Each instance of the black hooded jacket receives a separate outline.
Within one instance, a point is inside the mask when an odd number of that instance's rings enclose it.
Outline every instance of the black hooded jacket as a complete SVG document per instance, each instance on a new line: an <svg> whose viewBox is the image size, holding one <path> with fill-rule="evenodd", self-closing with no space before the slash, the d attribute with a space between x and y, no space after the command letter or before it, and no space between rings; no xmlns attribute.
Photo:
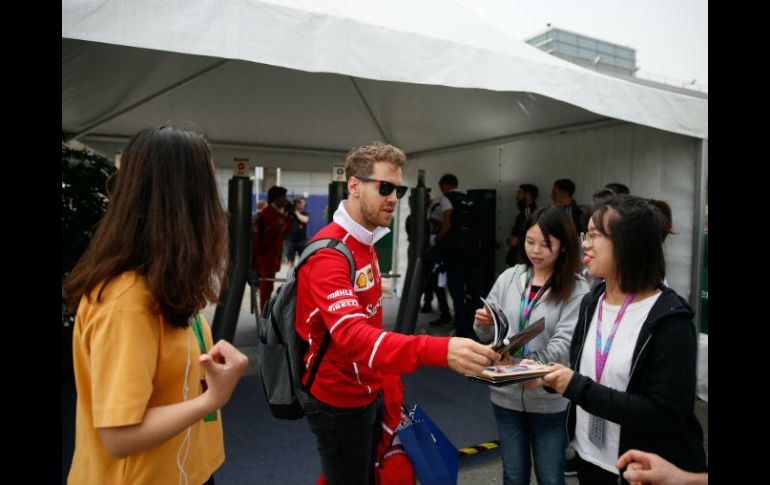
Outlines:
<svg viewBox="0 0 770 485"><path fill-rule="evenodd" d="M695 472L705 471L707 467L703 444L703 434L694 412L696 381L696 364L697 336L693 321L694 314L686 301L669 288L661 286L662 293L650 311L643 325L634 349L629 383L625 391L610 389L579 373L579 366L589 326L600 297L606 288L603 282L583 298L570 350L570 366L576 371L563 395L571 400L567 422L570 439L574 437L576 422L576 405L587 412L620 425L619 455L633 448L657 454L684 470Z"/></svg>

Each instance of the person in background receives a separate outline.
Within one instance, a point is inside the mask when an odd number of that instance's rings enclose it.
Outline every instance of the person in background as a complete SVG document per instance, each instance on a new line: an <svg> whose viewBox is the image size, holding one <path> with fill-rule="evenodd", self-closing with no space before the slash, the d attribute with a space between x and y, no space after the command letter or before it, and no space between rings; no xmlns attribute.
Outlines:
<svg viewBox="0 0 770 485"><path fill-rule="evenodd" d="M439 325L443 326L452 325L452 318L449 308L446 289L446 265L444 261L444 256L441 251L441 247L437 243L436 237L441 230L444 221L443 212L441 208L441 197L429 205L428 212L428 218L430 225L430 235L429 242L430 244L425 256L425 261L428 284L432 292L435 293L438 302L439 314L439 318L430 322L430 325Z"/></svg>
<svg viewBox="0 0 770 485"><path fill-rule="evenodd" d="M553 203L563 208L572 219L578 233L586 231L583 218L583 212L577 203L573 198L574 193L576 189L575 183L569 179L560 179L555 181L552 190L552 199Z"/></svg>
<svg viewBox="0 0 770 485"><path fill-rule="evenodd" d="M523 244L520 248L522 263L506 270L499 276L487 298L488 303L500 308L510 322L508 337L515 334L545 317L545 330L528 343L518 357L544 362L568 362L568 353L581 299L588 292L588 284L577 272L579 266L577 237L572 221L560 207L552 206L535 211L527 220L524 226ZM500 442L503 466L503 480L505 485L529 485L532 456L538 484L564 484L564 460L567 443L566 418L568 401L557 394L549 394L539 387L526 389L520 383L501 387L489 386ZM474 329L483 343L493 341L495 333L492 317L488 309L483 307L476 311Z"/></svg>
<svg viewBox="0 0 770 485"><path fill-rule="evenodd" d="M616 466L621 471L625 470L622 475L631 485L708 485L708 473L693 473L684 471L654 453L649 453L633 449L623 454L618 460Z"/></svg>
<svg viewBox="0 0 770 485"><path fill-rule="evenodd" d="M440 203L443 219L441 228L435 237L446 266L449 292L453 300L455 335L460 337L477 338L473 330L473 313L481 304L480 300L481 274L479 261L479 242L477 233L471 229L473 222L468 210L470 200L466 194L458 190L459 181L454 174L444 174L439 181L439 186L443 196Z"/></svg>
<svg viewBox="0 0 770 485"><path fill-rule="evenodd" d="M259 307L261 311L269 300L273 290L275 275L280 269L284 238L292 232L292 223L285 209L287 200L286 196L287 190L279 186L273 186L268 190L267 199L268 205L259 212L255 220L252 236L252 262L251 269L259 275Z"/></svg>
<svg viewBox="0 0 770 485"><path fill-rule="evenodd" d="M506 265L513 266L521 262L518 258L520 253L518 249L520 241L523 237L523 229L526 222L530 216L537 208L536 202L539 191L536 185L530 184L523 184L519 186L516 195L516 201L519 212L514 222L511 232L506 241L509 248L506 255Z"/></svg>
<svg viewBox="0 0 770 485"><path fill-rule="evenodd" d="M645 449L661 456L683 470L699 473L706 469L702 430L694 412L697 340L692 311L686 301L662 283L665 277L663 239L670 227L663 209L668 206L664 202L624 195L610 198L595 209L589 221L588 233L583 236L584 260L592 277L604 280L582 300L570 351L570 368L556 363L555 370L542 378L531 381L524 386L545 385L572 401L568 423L570 434L574 439L580 482L599 485L617 483L619 473L616 464L620 455L633 448Z"/></svg>
<svg viewBox="0 0 770 485"><path fill-rule="evenodd" d="M307 243L307 226L310 219L309 214L305 211L306 201L304 197L300 197L295 200L293 204L287 204L286 208L292 223L292 232L284 239L285 247L285 253L289 269L294 266L295 256L300 256Z"/></svg>
<svg viewBox="0 0 770 485"><path fill-rule="evenodd" d="M202 311L207 302L217 302L218 284L225 277L228 258L227 219L220 202L209 145L202 136L182 128L163 126L140 131L130 140L123 153L108 207L84 255L64 282L69 307L77 312L72 345L77 396L75 450L68 478L68 484L125 484L146 485L164 483L214 484L213 473L225 460L220 409L227 403L249 359L226 341L213 342L211 332Z"/></svg>
<svg viewBox="0 0 770 485"><path fill-rule="evenodd" d="M609 183L605 185L605 188L609 189L613 191L615 195L630 195L630 191L627 186L621 183Z"/></svg>

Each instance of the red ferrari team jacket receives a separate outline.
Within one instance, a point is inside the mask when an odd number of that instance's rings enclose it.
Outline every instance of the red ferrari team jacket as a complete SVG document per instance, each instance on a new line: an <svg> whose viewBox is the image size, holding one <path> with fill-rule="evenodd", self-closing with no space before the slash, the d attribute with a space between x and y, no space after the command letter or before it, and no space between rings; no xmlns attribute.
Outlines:
<svg viewBox="0 0 770 485"><path fill-rule="evenodd" d="M272 205L268 205L259 212L255 221L256 227L252 234L252 262L251 269L258 272L261 276L276 274L280 269L284 238L292 232L292 224L289 216L280 212Z"/></svg>
<svg viewBox="0 0 770 485"><path fill-rule="evenodd" d="M450 337L412 336L382 330L382 296L381 279L374 243L390 231L386 228L377 228L372 233L353 220L347 213L344 200L335 213L332 222L316 234L313 239L334 238L343 241L352 253L355 263L355 282L351 286L349 266L344 256L331 249L323 249L310 258L300 270L298 280L295 326L300 336L311 344L304 360L308 370L317 353L326 331L331 334L331 342L321 363L310 392L317 400L334 407L351 408L367 405L376 398L384 374L401 375L415 371L420 366L447 366L446 356ZM307 383L308 371L302 381Z"/></svg>

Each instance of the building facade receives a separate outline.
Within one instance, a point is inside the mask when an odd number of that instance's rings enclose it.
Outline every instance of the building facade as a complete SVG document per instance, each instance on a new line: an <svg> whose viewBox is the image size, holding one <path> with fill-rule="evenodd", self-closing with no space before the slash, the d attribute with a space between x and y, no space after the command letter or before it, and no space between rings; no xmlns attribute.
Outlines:
<svg viewBox="0 0 770 485"><path fill-rule="evenodd" d="M548 30L529 39L526 42L553 55L583 66L613 74L618 74L628 76L634 76L637 70L636 61L636 51L630 47L626 47L556 28L550 27Z"/></svg>

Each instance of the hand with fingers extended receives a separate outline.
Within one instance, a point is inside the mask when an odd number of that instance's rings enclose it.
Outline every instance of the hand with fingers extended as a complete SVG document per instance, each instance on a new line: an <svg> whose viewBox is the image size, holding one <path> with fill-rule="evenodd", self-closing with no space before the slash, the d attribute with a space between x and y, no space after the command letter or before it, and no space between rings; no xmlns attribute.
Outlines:
<svg viewBox="0 0 770 485"><path fill-rule="evenodd" d="M479 326L490 326L493 322L493 318L489 309L485 307L478 308L475 312L475 319Z"/></svg>
<svg viewBox="0 0 770 485"><path fill-rule="evenodd" d="M708 474L687 472L682 470L656 454L632 449L623 454L618 460L616 466L622 472L624 468L623 477L632 485L708 485Z"/></svg>
<svg viewBox="0 0 770 485"><path fill-rule="evenodd" d="M205 368L205 378L208 389L204 394L211 402L215 409L220 409L228 402L233 391L248 364L249 359L230 343L224 340L220 340L212 347L208 353L200 356L200 362Z"/></svg>
<svg viewBox="0 0 770 485"><path fill-rule="evenodd" d="M480 375L484 368L500 361L501 357L498 353L491 349L491 345L483 345L471 339L458 337L452 337L449 342L447 354L447 366L454 371L464 375Z"/></svg>
<svg viewBox="0 0 770 485"><path fill-rule="evenodd" d="M553 364L553 371L542 377L543 385L550 387L558 393L563 395L574 374L573 370L560 364Z"/></svg>

